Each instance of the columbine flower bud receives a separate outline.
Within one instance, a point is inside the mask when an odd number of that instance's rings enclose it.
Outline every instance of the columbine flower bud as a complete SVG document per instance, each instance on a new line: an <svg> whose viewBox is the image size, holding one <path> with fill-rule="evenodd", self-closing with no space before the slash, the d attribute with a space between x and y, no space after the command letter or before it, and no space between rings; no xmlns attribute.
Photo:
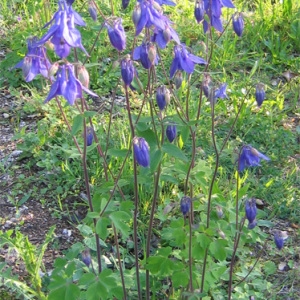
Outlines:
<svg viewBox="0 0 300 300"><path fill-rule="evenodd" d="M178 71L175 76L174 81L176 89L179 89L181 87L183 79L182 74L182 72L180 71Z"/></svg>
<svg viewBox="0 0 300 300"><path fill-rule="evenodd" d="M219 218L223 218L224 215L223 210L221 206L217 205L216 207L216 211L217 215Z"/></svg>
<svg viewBox="0 0 300 300"><path fill-rule="evenodd" d="M249 222L248 227L249 229L253 229L256 225L256 219L257 211L256 202L255 198L251 198L251 199L247 200L246 199L245 208L246 217Z"/></svg>
<svg viewBox="0 0 300 300"><path fill-rule="evenodd" d="M198 24L199 23L204 19L205 10L204 8L204 4L203 0L197 0L195 3L194 15Z"/></svg>
<svg viewBox="0 0 300 300"><path fill-rule="evenodd" d="M161 86L157 88L156 97L156 101L158 106L161 111L165 109L166 105L169 104L170 100L170 93L168 89L164 86Z"/></svg>
<svg viewBox="0 0 300 300"><path fill-rule="evenodd" d="M87 142L87 146L91 146L93 142L93 136L94 138L93 133L93 128L91 127L87 127L87 133L86 138Z"/></svg>
<svg viewBox="0 0 300 300"><path fill-rule="evenodd" d="M260 83L256 85L256 91L255 96L258 107L260 107L265 99L265 95L264 84Z"/></svg>
<svg viewBox="0 0 300 300"><path fill-rule="evenodd" d="M55 75L59 68L59 64L60 63L56 62L54 63L53 63L48 72L48 76L50 77Z"/></svg>
<svg viewBox="0 0 300 300"><path fill-rule="evenodd" d="M128 7L130 0L122 0L122 8L125 9Z"/></svg>
<svg viewBox="0 0 300 300"><path fill-rule="evenodd" d="M149 167L150 163L149 145L148 144L144 138L140 138L136 137L133 140L133 146L135 157L136 162L140 165L144 167Z"/></svg>
<svg viewBox="0 0 300 300"><path fill-rule="evenodd" d="M22 68L23 76L26 78L30 72L32 65L32 58L30 57L25 56L25 59L24 57Z"/></svg>
<svg viewBox="0 0 300 300"><path fill-rule="evenodd" d="M284 245L284 241L288 238L288 235L286 231L274 230L274 241L276 245L276 247L280 250L282 249Z"/></svg>
<svg viewBox="0 0 300 300"><path fill-rule="evenodd" d="M155 59L156 61L157 53L156 46L153 44L149 44L148 53L148 57L151 64L152 65L154 65Z"/></svg>
<svg viewBox="0 0 300 300"><path fill-rule="evenodd" d="M93 1L90 1L89 3L88 10L91 17L95 22L97 19L97 10L95 5Z"/></svg>
<svg viewBox="0 0 300 300"><path fill-rule="evenodd" d="M233 29L236 34L240 37L241 37L244 29L244 21L242 13L235 13L232 18Z"/></svg>
<svg viewBox="0 0 300 300"><path fill-rule="evenodd" d="M169 27L166 27L164 31L163 29L163 36L167 44L168 43L171 41L171 31Z"/></svg>
<svg viewBox="0 0 300 300"><path fill-rule="evenodd" d="M140 4L137 4L134 9L133 12L132 16L132 20L135 26L136 27L140 20L141 16L141 9Z"/></svg>
<svg viewBox="0 0 300 300"><path fill-rule="evenodd" d="M204 94L208 99L209 97L209 96L211 88L211 79L210 75L206 74L205 73L202 83L201 87Z"/></svg>
<svg viewBox="0 0 300 300"><path fill-rule="evenodd" d="M84 87L88 88L89 86L89 74L85 67L86 66L81 65L77 67L78 80L79 80Z"/></svg>
<svg viewBox="0 0 300 300"><path fill-rule="evenodd" d="M190 209L191 205L191 201L190 197L186 196L183 196L180 202L180 209L183 215L186 216L188 213Z"/></svg>
<svg viewBox="0 0 300 300"><path fill-rule="evenodd" d="M85 264L88 268L91 263L91 258L89 249L84 250L81 254L82 260Z"/></svg>
<svg viewBox="0 0 300 300"><path fill-rule="evenodd" d="M130 59L130 55L127 55L126 58L121 61L121 75L124 82L126 86L129 86L133 80L135 72L135 68L134 68L132 60Z"/></svg>
<svg viewBox="0 0 300 300"><path fill-rule="evenodd" d="M172 143L176 137L177 133L177 129L176 125L168 125L166 129L166 135L170 143Z"/></svg>

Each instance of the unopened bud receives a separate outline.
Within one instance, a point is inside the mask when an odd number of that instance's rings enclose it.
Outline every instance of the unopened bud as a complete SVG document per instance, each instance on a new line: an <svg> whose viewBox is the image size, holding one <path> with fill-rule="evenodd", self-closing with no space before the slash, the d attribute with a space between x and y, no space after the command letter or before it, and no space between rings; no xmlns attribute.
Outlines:
<svg viewBox="0 0 300 300"><path fill-rule="evenodd" d="M152 65L154 65L155 59L156 61L157 52L156 48L154 44L150 44L149 46L148 53L148 57L151 64Z"/></svg>
<svg viewBox="0 0 300 300"><path fill-rule="evenodd" d="M26 78L27 77L31 69L32 65L32 58L27 56L26 55L23 61L22 69L23 75Z"/></svg>
<svg viewBox="0 0 300 300"><path fill-rule="evenodd" d="M171 39L171 32L169 27L166 27L164 31L163 32L163 36L167 44L168 43L169 43Z"/></svg>
<svg viewBox="0 0 300 300"><path fill-rule="evenodd" d="M178 71L175 76L174 81L176 89L179 89L181 87L183 79L182 74L182 72L180 71Z"/></svg>
<svg viewBox="0 0 300 300"><path fill-rule="evenodd" d="M166 129L166 135L170 143L172 143L176 137L177 133L177 129L176 125L168 125Z"/></svg>
<svg viewBox="0 0 300 300"><path fill-rule="evenodd" d="M132 20L135 26L135 28L140 20L141 16L141 11L140 4L137 4L134 9L133 12L132 16Z"/></svg>
<svg viewBox="0 0 300 300"><path fill-rule="evenodd" d="M217 205L216 207L216 211L217 215L220 219L223 218L224 215L223 210L221 206Z"/></svg>
<svg viewBox="0 0 300 300"><path fill-rule="evenodd" d="M77 70L78 74L78 79L84 87L88 88L89 86L89 74L85 67L86 66L80 65L82 66L78 66Z"/></svg>
<svg viewBox="0 0 300 300"><path fill-rule="evenodd" d="M232 18L232 22L234 31L239 37L241 37L244 29L244 21L242 13L235 13Z"/></svg>
<svg viewBox="0 0 300 300"><path fill-rule="evenodd" d="M260 107L263 102L265 99L265 95L264 84L260 83L256 85L256 91L255 96L258 107Z"/></svg>
<svg viewBox="0 0 300 300"><path fill-rule="evenodd" d="M91 17L95 22L97 19L97 9L93 1L90 1L89 3L88 10Z"/></svg>
<svg viewBox="0 0 300 300"><path fill-rule="evenodd" d="M187 196L183 196L180 202L180 209L183 215L186 216L190 210L191 204L191 198Z"/></svg>
<svg viewBox="0 0 300 300"><path fill-rule="evenodd" d="M56 62L54 63L53 63L48 72L48 76L51 77L55 75L59 68L59 64L60 63Z"/></svg>

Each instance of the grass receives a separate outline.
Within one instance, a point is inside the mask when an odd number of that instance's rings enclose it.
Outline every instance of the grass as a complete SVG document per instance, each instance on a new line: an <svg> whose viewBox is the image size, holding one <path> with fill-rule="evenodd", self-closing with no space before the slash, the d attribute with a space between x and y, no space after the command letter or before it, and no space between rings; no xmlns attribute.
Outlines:
<svg viewBox="0 0 300 300"><path fill-rule="evenodd" d="M183 42L192 49L194 54L208 59L210 48L214 48L209 71L215 85L226 82L228 86L228 98L215 103L214 128L216 147L220 148L234 121L241 102L245 102L235 126L219 159L220 163L212 190L211 227L206 228L209 187L213 174L216 158L212 137L211 104L203 97L200 119L195 122L199 98L199 90L203 77L203 67L197 67L192 79L193 86L188 90L187 77L181 89L175 92L179 102L172 100L166 111L167 118L162 121L154 108L155 96L144 97L142 93L130 92L133 119L138 120L136 134L147 139L151 149L151 164L149 169L140 169L137 177L139 201L138 228L142 282L147 268L152 275L151 284L158 298L168 295L172 300L185 295L191 299L200 299L196 289L193 295L181 286L188 286L189 239L189 220L180 216L180 200L188 191L194 197L195 227L192 238L194 286L200 286L204 250L210 246L204 290L209 291L204 299L224 299L226 292L222 286L228 282L228 267L236 229L235 224L236 170L239 151L241 144L249 144L270 157L272 161L259 168L248 169L240 178L239 209L242 215L244 197L254 197L264 202L259 211L259 228L250 231L243 227L235 267L235 283L245 277L258 256L258 263L248 279L235 289L234 299L244 299L253 293L257 298L282 299L282 295L299 296L300 291L295 281L298 261L296 257L299 228L292 231L283 254L279 254L272 243L269 234L278 221L283 222L282 231L291 223L297 224L300 215L299 192L299 74L300 6L295 2L253 1L253 6L249 6L248 1L234 1L238 9L243 11L245 16L245 30L242 38L236 37L230 24L222 36L214 32L212 40L193 19L193 5L183 0L174 9L166 8ZM82 171L82 163L72 140L72 134L77 136L79 144L83 149L83 130L76 125L77 109L64 104L64 111L72 129L70 133L54 102L42 105L50 86L39 80L24 85L18 70L8 71L25 53L26 38L33 33L41 31L42 24L51 17L45 7L56 7L52 2L40 1L36 8L31 0L25 5L13 2L10 6L3 2L5 10L3 14L4 34L3 45L8 51L6 59L0 63L5 73L3 85L9 86L12 94L21 95L18 100L23 106L23 114L40 112L43 118L37 121L36 131L19 130L18 118L15 124L15 138L22 141L18 146L29 159L27 165L28 169L35 167L35 176L26 177L24 188L34 183L40 190L43 204L64 211L64 200L70 195L76 195L85 189ZM84 220L84 224L99 234L106 250L116 246L112 227L118 228L124 260L133 268L126 270L126 283L132 286L134 259L131 216L135 191L132 157L127 155L131 144L126 108L116 104L102 105L89 98L90 110L100 112L92 117L92 121L111 174L105 174L103 160L98 154L95 144L87 150L87 163L95 211ZM120 71L114 64L118 53L111 47L104 29L87 66L90 74L91 88L104 98L103 102L110 102L114 92L120 97L125 93L119 81ZM153 231L157 242L152 244L150 260L144 259L148 223L156 187L158 187ZM160 143L166 123L176 120L178 127L178 136L174 147L166 142ZM85 45L88 50L99 29L88 17L86 8L82 8L87 21L87 28L81 30ZM260 109L255 101L255 85L262 82L266 87L266 99ZM168 70L172 57L172 46L160 52L161 58ZM126 30L132 30L130 16L115 4L114 8L123 17ZM93 237L81 228L85 244L94 252ZM291 267L285 272L275 272L284 255ZM189 114L190 123L182 121L177 115L179 105ZM106 211L102 211L109 200L119 174L119 186L122 190L115 193ZM195 165L186 185L189 161L195 148ZM139 66L139 79L146 87L148 76ZM160 64L157 74L162 83L168 84ZM220 221L215 210L218 204L224 210L224 218ZM232 10L223 9L225 23L231 18ZM289 81L283 75L289 70L297 75ZM18 194L24 177L14 187L13 195ZM110 4L106 1L101 4L103 11L109 13ZM220 239L215 236L221 230L229 239ZM266 247L265 259L256 247ZM95 214L103 216L97 220L99 225L93 226ZM76 259L73 265L66 263L70 270L80 263ZM196 138L193 146L190 128L195 132ZM13 16L22 14L22 19L18 24ZM156 186L154 181L157 173L162 173ZM135 289L131 289L132 300L137 297ZM167 282L168 278L172 278L172 289ZM80 251L72 249L74 258ZM125 222L119 225L117 215ZM38 197L38 190L34 188L33 195ZM83 55L79 52L79 60L84 61ZM142 116L138 117L144 102ZM107 276L117 276L117 271ZM104 279L103 286L110 286ZM209 43L204 48L202 41ZM109 230L103 228L112 225Z"/></svg>

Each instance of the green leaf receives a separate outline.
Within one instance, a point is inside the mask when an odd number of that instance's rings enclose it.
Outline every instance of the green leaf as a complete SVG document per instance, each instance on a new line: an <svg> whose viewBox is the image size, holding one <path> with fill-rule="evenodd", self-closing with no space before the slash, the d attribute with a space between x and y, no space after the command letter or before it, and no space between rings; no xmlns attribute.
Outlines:
<svg viewBox="0 0 300 300"><path fill-rule="evenodd" d="M263 266L264 271L267 275L271 275L275 273L277 270L276 264L272 261L268 261L264 263L264 268Z"/></svg>
<svg viewBox="0 0 300 300"><path fill-rule="evenodd" d="M84 113L84 117L92 117L98 114L97 113L96 111L85 111Z"/></svg>
<svg viewBox="0 0 300 300"><path fill-rule="evenodd" d="M127 156L128 150L129 149L109 149L108 152L109 155L116 157L125 158Z"/></svg>
<svg viewBox="0 0 300 300"><path fill-rule="evenodd" d="M132 219L131 215L123 211L115 211L117 212L112 212L109 216L109 217L118 231L120 231L125 239L129 236L130 228L127 224L128 221Z"/></svg>
<svg viewBox="0 0 300 300"><path fill-rule="evenodd" d="M161 160L162 156L162 152L159 148L158 151L157 149L153 155L151 155L150 163L151 161L150 165L150 168L151 172L154 172L157 168Z"/></svg>
<svg viewBox="0 0 300 300"><path fill-rule="evenodd" d="M83 115L79 114L80 115L76 115L73 119L73 121L71 133L72 135L76 135L79 130L83 127Z"/></svg>
<svg viewBox="0 0 300 300"><path fill-rule="evenodd" d="M225 248L227 245L227 241L226 241L222 239L217 239L219 240L216 240L211 243L210 244L209 249L213 257L221 261L226 259L226 252Z"/></svg>
<svg viewBox="0 0 300 300"><path fill-rule="evenodd" d="M184 153L176 146L173 144L164 144L162 148L162 150L163 152L168 154L169 155L177 158L181 160L182 161L187 162L188 160Z"/></svg>
<svg viewBox="0 0 300 300"><path fill-rule="evenodd" d="M86 237L87 236L89 236L93 234L93 232L92 228L86 225L83 225L81 224L77 226L77 228L81 233L82 235Z"/></svg>
<svg viewBox="0 0 300 300"><path fill-rule="evenodd" d="M96 227L96 232L99 236L101 239L105 240L107 237L108 233L107 226L109 226L111 223L109 219L105 217L101 217L97 222Z"/></svg>

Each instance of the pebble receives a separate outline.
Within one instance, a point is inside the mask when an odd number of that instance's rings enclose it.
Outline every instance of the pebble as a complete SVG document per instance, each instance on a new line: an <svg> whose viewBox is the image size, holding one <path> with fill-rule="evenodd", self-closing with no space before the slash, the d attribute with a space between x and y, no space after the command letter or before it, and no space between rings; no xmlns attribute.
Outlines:
<svg viewBox="0 0 300 300"><path fill-rule="evenodd" d="M3 117L6 119L9 118L9 114L5 113L3 113Z"/></svg>

